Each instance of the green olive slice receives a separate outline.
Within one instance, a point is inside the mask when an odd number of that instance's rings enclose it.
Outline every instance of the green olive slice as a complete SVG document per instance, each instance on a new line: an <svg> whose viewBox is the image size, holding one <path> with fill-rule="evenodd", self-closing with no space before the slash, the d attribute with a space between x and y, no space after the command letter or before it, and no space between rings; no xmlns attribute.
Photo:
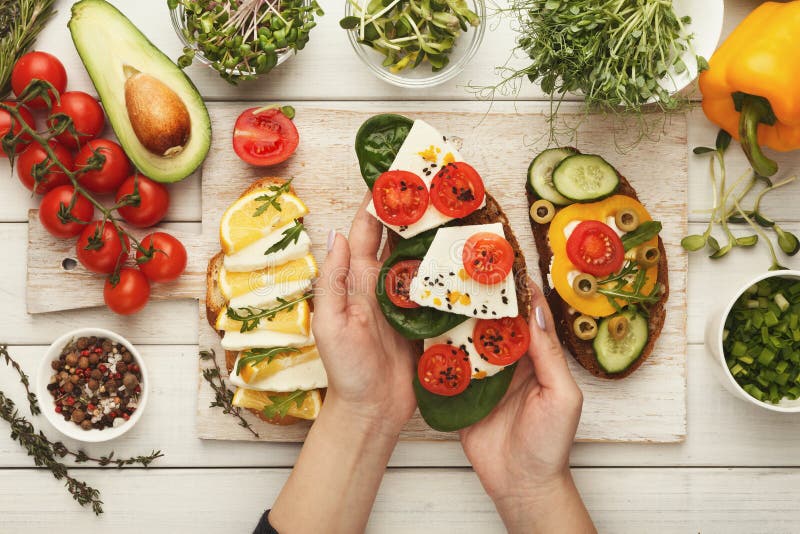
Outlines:
<svg viewBox="0 0 800 534"><path fill-rule="evenodd" d="M575 334L579 339L587 341L596 338L598 331L597 323L594 318L586 315L580 315L575 320L573 324L573 329Z"/></svg>
<svg viewBox="0 0 800 534"><path fill-rule="evenodd" d="M631 232L635 230L639 227L640 223L638 214L633 209L622 209L615 214L615 224L622 232Z"/></svg>
<svg viewBox="0 0 800 534"><path fill-rule="evenodd" d="M661 254L659 249L657 246L650 245L638 247L636 254L636 261L641 267L648 268L655 266L659 263Z"/></svg>
<svg viewBox="0 0 800 534"><path fill-rule="evenodd" d="M555 208L552 202L544 199L539 199L533 203L530 209L530 216L533 221L539 224L546 224L552 221L555 215Z"/></svg>
<svg viewBox="0 0 800 534"><path fill-rule="evenodd" d="M573 279L572 287L576 294L582 297L587 298L594 296L597 292L597 281L595 277L589 274L581 273Z"/></svg>
<svg viewBox="0 0 800 534"><path fill-rule="evenodd" d="M618 315L611 318L608 323L609 332L614 340L620 341L625 338L629 329L629 320L624 316Z"/></svg>

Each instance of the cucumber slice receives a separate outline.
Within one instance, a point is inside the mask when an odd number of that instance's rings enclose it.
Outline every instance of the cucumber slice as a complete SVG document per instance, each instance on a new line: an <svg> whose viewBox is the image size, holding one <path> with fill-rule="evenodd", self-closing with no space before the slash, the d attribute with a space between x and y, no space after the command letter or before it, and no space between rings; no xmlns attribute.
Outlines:
<svg viewBox="0 0 800 534"><path fill-rule="evenodd" d="M528 184L532 191L541 198L549 201L555 205L564 206L572 203L572 201L559 193L553 185L552 176L554 168L562 161L568 157L579 153L576 148L567 147L563 148L558 148L546 149L534 158L529 167L528 172Z"/></svg>
<svg viewBox="0 0 800 534"><path fill-rule="evenodd" d="M639 357L649 338L648 322L644 316L633 311L624 311L619 314L625 316L629 322L628 334L621 340L617 341L611 335L608 325L613 316L603 319L598 328L598 333L594 341L593 346L600 367L609 374L621 373L630 367Z"/></svg>
<svg viewBox="0 0 800 534"><path fill-rule="evenodd" d="M552 183L559 194L575 202L592 202L601 200L615 193L619 185L619 177L616 169L607 162L600 156L588 154L577 154L566 158L553 169Z"/></svg>

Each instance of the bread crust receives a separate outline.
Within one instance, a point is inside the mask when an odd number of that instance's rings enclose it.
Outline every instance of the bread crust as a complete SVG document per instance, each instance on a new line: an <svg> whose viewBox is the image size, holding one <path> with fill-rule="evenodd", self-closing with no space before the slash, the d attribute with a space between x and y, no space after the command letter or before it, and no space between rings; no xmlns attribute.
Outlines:
<svg viewBox="0 0 800 534"><path fill-rule="evenodd" d="M658 269L658 281L663 289L661 297L650 309L650 316L648 322L649 338L639 357L624 372L612 374L606 372L600 367L595 354L592 341L581 340L574 334L572 323L579 313L570 313L571 308L548 283L548 275L553 252L549 245L547 236L550 224L538 224L531 219L530 222L534 237L539 258L539 268L542 275L542 288L551 309L559 339L580 364L594 376L606 379L622 379L636 371L649 357L662 330L666 316L666 304L669 294L668 261L662 239L658 237L658 246L661 254ZM638 201L638 196L626 177L620 176L620 184L616 194L630 197ZM527 195L529 208L539 197L528 190Z"/></svg>

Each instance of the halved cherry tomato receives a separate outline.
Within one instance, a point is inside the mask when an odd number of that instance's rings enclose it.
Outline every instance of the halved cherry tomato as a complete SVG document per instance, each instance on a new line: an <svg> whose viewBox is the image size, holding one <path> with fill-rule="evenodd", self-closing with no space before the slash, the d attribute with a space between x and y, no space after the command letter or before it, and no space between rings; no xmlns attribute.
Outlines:
<svg viewBox="0 0 800 534"><path fill-rule="evenodd" d="M580 223L573 231L567 241L567 255L570 261L581 271L597 277L609 275L620 270L624 262L624 248L620 238L609 226L599 221L589 220Z"/></svg>
<svg viewBox="0 0 800 534"><path fill-rule="evenodd" d="M67 73L62 63L53 55L45 52L33 51L22 56L14 65L11 75L11 85L15 95L19 97L34 78L49 82L60 95L65 91L67 84ZM28 107L39 109L47 108L47 104L41 97L37 98L27 103ZM52 105L57 100L51 89L48 93Z"/></svg>
<svg viewBox="0 0 800 534"><path fill-rule="evenodd" d="M80 174L78 178L79 184L92 192L102 194L113 193L131 173L131 165L124 151L120 145L108 139L96 139L88 142L81 148L75 159L75 168L79 170L84 167L88 166L97 152L105 158L103 165L98 169L93 169Z"/></svg>
<svg viewBox="0 0 800 534"><path fill-rule="evenodd" d="M124 239L124 246L117 231L111 222L95 221L85 227L79 237L76 246L76 255L81 264L90 271L103 274L109 274L113 272L117 265L125 260L126 251L130 250L130 242L127 236L123 235ZM99 227L99 246L94 244L94 237Z"/></svg>
<svg viewBox="0 0 800 534"><path fill-rule="evenodd" d="M97 137L103 130L105 123L105 118L103 110L98 102L87 93L79 91L72 91L61 94L60 103L54 105L50 113L51 117L59 114L64 114L70 117L78 138L68 130L58 135L57 139L66 146L74 150L88 141ZM61 121L52 118L48 120L48 126L52 128Z"/></svg>
<svg viewBox="0 0 800 534"><path fill-rule="evenodd" d="M138 264L139 269L153 282L167 282L177 279L185 270L187 263L187 252L182 243L176 237L164 232L155 232L144 237L140 243L142 248L149 251L152 245L154 252L149 260ZM138 249L136 255L137 262L145 255Z"/></svg>
<svg viewBox="0 0 800 534"><path fill-rule="evenodd" d="M484 201L485 191L483 180L474 168L463 162L455 162L446 165L438 172L431 182L430 191L431 201L435 208L445 215L455 218L462 218L477 210Z"/></svg>
<svg viewBox="0 0 800 534"><path fill-rule="evenodd" d="M58 215L61 210L65 210L69 208L76 193L73 185L63 185L53 189L44 195L39 208L39 218L42 224L54 237L67 238L75 236L82 232L86 225L79 222L73 221L66 223L62 222ZM86 197L78 193L74 204L69 212L71 216L88 224L92 219L94 207Z"/></svg>
<svg viewBox="0 0 800 534"><path fill-rule="evenodd" d="M17 162L17 173L20 180L28 189L33 191L35 185L35 193L43 194L60 185L69 184L69 179L57 162L49 160L49 156L43 147L37 143L32 143L19 156ZM75 169L72 155L66 148L55 140L51 140L47 143L53 151L58 161L71 171ZM36 184L36 178L33 174L35 166L44 162L48 159L48 166L46 172Z"/></svg>
<svg viewBox="0 0 800 534"><path fill-rule="evenodd" d="M418 377L421 384L425 389L435 394L443 396L452 396L460 394L467 389L471 379L471 368L468 355L461 349L452 345L444 344L438 344L430 347L423 353L418 363Z"/></svg>
<svg viewBox="0 0 800 534"><path fill-rule="evenodd" d="M139 206L124 206L119 208L118 212L128 223L141 228L153 226L163 219L168 209L170 201L170 196L166 187L140 174L135 174L125 180L116 193L116 200L118 204L123 197L133 194L135 184L140 198Z"/></svg>
<svg viewBox="0 0 800 534"><path fill-rule="evenodd" d="M259 108L251 108L244 111L238 118L234 126L233 139L233 146L237 155L248 164L256 166L269 166L281 163L288 159L295 151L299 143L299 134L293 122L279 108L271 108L263 110Z"/></svg>
<svg viewBox="0 0 800 534"><path fill-rule="evenodd" d="M378 177L372 188L373 201L377 215L385 223L398 226L410 225L422 218L429 204L429 194L424 182L418 175L407 171L395 170L385 172Z"/></svg>
<svg viewBox="0 0 800 534"><path fill-rule="evenodd" d="M22 126L14 120L10 113L4 110L0 110L0 139L6 136L10 131L16 136L22 130ZM30 127L35 129L35 119L27 107L22 106L18 108L23 121ZM23 142L16 145L15 149L16 153L22 152L31 140L30 134L23 134L21 138ZM14 102L2 102L12 107L18 107L18 103ZM0 157L8 157L4 150L0 149ZM12 130L12 122L14 123Z"/></svg>
<svg viewBox="0 0 800 534"><path fill-rule="evenodd" d="M479 355L485 358L492 364L506 366L513 364L528 350L530 343L530 334L527 322L520 316L512 318L490 319L482 319L477 322L473 334L474 344Z"/></svg>
<svg viewBox="0 0 800 534"><path fill-rule="evenodd" d="M113 285L110 278L106 280L103 293L105 302L109 309L114 312L121 315L128 315L136 313L142 309L146 304L150 295L150 285L148 280L145 275L138 270L130 267L120 269L119 278L116 284Z"/></svg>
<svg viewBox="0 0 800 534"><path fill-rule="evenodd" d="M409 293L411 281L416 274L421 261L412 259L401 261L392 266L386 274L385 285L388 297L392 303L399 307L409 309L421 307L418 304L410 300Z"/></svg>
<svg viewBox="0 0 800 534"><path fill-rule="evenodd" d="M465 270L470 277L482 284L491 285L501 282L508 276L512 269L514 260L514 252L509 242L499 235L488 232L480 232L473 235L466 241L462 253L462 259Z"/></svg>

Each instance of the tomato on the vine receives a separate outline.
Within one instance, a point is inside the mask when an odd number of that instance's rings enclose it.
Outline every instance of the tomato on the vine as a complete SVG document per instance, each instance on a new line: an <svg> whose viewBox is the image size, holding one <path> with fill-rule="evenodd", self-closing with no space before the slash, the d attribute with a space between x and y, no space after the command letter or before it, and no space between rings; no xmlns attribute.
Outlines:
<svg viewBox="0 0 800 534"><path fill-rule="evenodd" d="M144 237L139 244L146 251L153 251L149 260L140 262L146 255L141 250L137 250L136 257L139 269L153 282L168 282L176 279L184 272L187 262L187 253L185 248L179 240L170 234L162 232L155 232Z"/></svg>
<svg viewBox="0 0 800 534"><path fill-rule="evenodd" d="M89 223L92 219L94 211L94 206L85 196L75 192L73 185L63 185L53 189L44 195L40 205L38 215L41 222L51 235L61 238L67 238L75 236L82 232L86 225L76 221L64 223L59 216L60 212L66 213L84 223ZM75 197L74 205L69 210L74 195Z"/></svg>
<svg viewBox="0 0 800 534"><path fill-rule="evenodd" d="M70 118L78 138L68 129L57 136L58 140L66 146L74 150L88 141L97 138L103 130L105 123L104 113L99 103L87 93L79 91L71 91L62 94L59 102L53 106L48 121L48 125L51 129L56 127L60 122L54 115L65 114Z"/></svg>
<svg viewBox="0 0 800 534"><path fill-rule="evenodd" d="M146 277L139 270L129 267L125 267L120 270L118 278L114 284L111 276L105 282L103 294L105 303L111 311L121 315L130 315L138 312L146 305L150 295L150 285Z"/></svg>
<svg viewBox="0 0 800 534"><path fill-rule="evenodd" d="M39 143L31 143L19 156L17 160L17 173L20 180L25 187L32 191L36 188L35 193L42 194L60 185L70 184L69 178L55 161L50 160L46 151ZM75 169L72 155L63 145L52 139L48 144L53 151L57 160L71 171ZM48 159L48 167L37 183L34 174L34 167L46 161Z"/></svg>
<svg viewBox="0 0 800 534"><path fill-rule="evenodd" d="M258 166L267 166L279 164L288 159L295 151L299 143L299 134L292 120L284 114L280 108L251 108L244 111L238 118L234 126L233 139L233 146L237 155L248 164Z"/></svg>
<svg viewBox="0 0 800 534"><path fill-rule="evenodd" d="M96 139L87 142L79 151L75 160L75 167L77 171L94 163L95 150L106 159L101 168L83 172L78 175L78 182L89 191L100 194L112 194L131 173L131 166L130 162L121 146L113 141L106 139Z"/></svg>
<svg viewBox="0 0 800 534"><path fill-rule="evenodd" d="M15 137L22 129L22 125L15 120L10 113L4 110L0 109L0 139L4 138L11 131ZM20 106L15 102L7 102L2 103L18 109L23 120L30 128L35 129L35 120L32 114L26 106ZM15 149L16 153L20 153L25 149L32 139L31 135L26 133L21 136L22 142L16 145ZM0 149L0 157L8 157L4 150Z"/></svg>
<svg viewBox="0 0 800 534"><path fill-rule="evenodd" d="M132 225L139 227L149 227L155 225L163 219L169 207L170 197L167 189L164 185L137 173L127 178L119 188L116 194L117 204L123 197L133 194L135 185L140 199L138 207L132 205L120 207L118 211L123 218Z"/></svg>
<svg viewBox="0 0 800 534"><path fill-rule="evenodd" d="M94 221L85 227L81 233L76 245L76 255L81 264L90 271L103 274L109 274L113 272L119 263L123 262L127 253L130 249L130 242L127 235L122 234L122 239L114 226L111 222Z"/></svg>
<svg viewBox="0 0 800 534"><path fill-rule="evenodd" d="M65 91L67 84L67 73L62 63L54 56L48 53L39 51L32 51L22 56L14 65L11 75L11 85L14 93L18 98L33 79L48 81L60 95ZM43 98L39 97L26 103L30 107L38 109L46 108L47 104ZM52 90L48 92L52 105L56 100Z"/></svg>

